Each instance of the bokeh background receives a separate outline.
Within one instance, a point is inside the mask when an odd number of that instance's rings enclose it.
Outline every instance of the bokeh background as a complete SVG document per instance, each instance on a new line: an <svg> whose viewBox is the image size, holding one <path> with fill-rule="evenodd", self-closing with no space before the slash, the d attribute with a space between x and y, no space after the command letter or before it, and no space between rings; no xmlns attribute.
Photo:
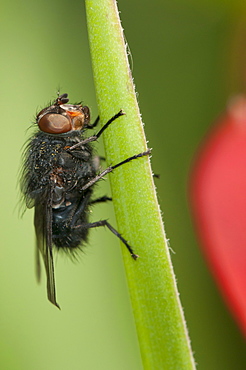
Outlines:
<svg viewBox="0 0 246 370"><path fill-rule="evenodd" d="M19 218L18 170L20 166L22 146L32 132L28 129L38 109L56 96L56 91L68 92L72 102L81 100L91 107L93 117L97 117L97 110L87 37L85 11L83 1L45 0L41 2L28 0L22 1L1 2L0 27L1 52L0 63L1 149L0 281L0 368L14 370L72 369L109 370L142 369L139 349L127 289L118 240L106 230L92 230L88 247L78 263L73 263L63 255L55 258L58 301L62 308L61 313L46 300L45 278L40 287L36 284L34 272L34 244L33 211L28 210L23 217ZM172 252L172 258L198 369L246 369L245 341L224 304L206 265L193 229L187 198L187 186L191 163L200 141L218 115L223 111L230 96L240 91L239 66L243 64L244 49L240 52L245 10L239 1L180 0L130 1L119 0L118 4L126 36L132 55L132 68L149 146L153 148L152 164L154 172L162 175L157 182L158 194ZM101 205L93 208L92 219L108 218L115 224L112 205ZM111 191L104 181L97 192L102 195ZM103 152L101 143L98 151Z"/></svg>

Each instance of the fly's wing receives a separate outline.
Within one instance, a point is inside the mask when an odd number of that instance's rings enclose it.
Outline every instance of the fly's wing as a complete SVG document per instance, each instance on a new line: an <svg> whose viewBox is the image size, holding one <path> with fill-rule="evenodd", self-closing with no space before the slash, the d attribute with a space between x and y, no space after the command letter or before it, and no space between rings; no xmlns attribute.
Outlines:
<svg viewBox="0 0 246 370"><path fill-rule="evenodd" d="M44 263L46 272L47 280L47 293L49 301L53 304L60 309L60 308L56 300L56 295L55 282L54 269L52 247L52 191L49 191L45 203L36 202L35 209L35 215L34 220L36 235L37 244L36 257L36 267L37 277L40 281L41 270L40 265L40 260L39 253L41 253Z"/></svg>
<svg viewBox="0 0 246 370"><path fill-rule="evenodd" d="M35 259L36 265L35 263L36 271L36 275L38 283L40 283L41 279L41 271L40 254L39 249L40 249L38 244L38 240L37 231L36 233L36 242L35 255ZM36 214L36 211L35 212Z"/></svg>

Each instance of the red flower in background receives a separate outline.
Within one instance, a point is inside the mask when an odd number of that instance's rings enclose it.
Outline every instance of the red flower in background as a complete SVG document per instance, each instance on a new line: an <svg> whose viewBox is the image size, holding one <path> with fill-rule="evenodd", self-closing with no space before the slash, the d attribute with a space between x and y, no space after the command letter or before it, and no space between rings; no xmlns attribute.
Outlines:
<svg viewBox="0 0 246 370"><path fill-rule="evenodd" d="M196 226L200 240L212 271L225 299L241 328L246 336L246 96L238 96L229 106L226 113L205 140L197 156L191 179L191 202Z"/></svg>

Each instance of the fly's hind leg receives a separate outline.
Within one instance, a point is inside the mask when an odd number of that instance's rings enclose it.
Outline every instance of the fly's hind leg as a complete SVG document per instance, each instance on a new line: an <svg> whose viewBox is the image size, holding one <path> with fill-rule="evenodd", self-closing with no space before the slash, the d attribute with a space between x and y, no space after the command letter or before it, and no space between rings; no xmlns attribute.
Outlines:
<svg viewBox="0 0 246 370"><path fill-rule="evenodd" d="M112 201L112 198L107 196L102 196L102 197L92 200L89 202L89 205L92 205L98 203L103 203L108 201Z"/></svg>
<svg viewBox="0 0 246 370"><path fill-rule="evenodd" d="M136 254L135 254L132 248L128 243L117 230L112 227L111 224L109 224L107 220L100 220L102 221L92 222L94 223L83 224L76 226L75 225L75 229L77 227L90 229L91 228L101 227L101 226L105 227L105 226L115 235L121 240L128 250L131 255L131 256L135 261L139 256Z"/></svg>

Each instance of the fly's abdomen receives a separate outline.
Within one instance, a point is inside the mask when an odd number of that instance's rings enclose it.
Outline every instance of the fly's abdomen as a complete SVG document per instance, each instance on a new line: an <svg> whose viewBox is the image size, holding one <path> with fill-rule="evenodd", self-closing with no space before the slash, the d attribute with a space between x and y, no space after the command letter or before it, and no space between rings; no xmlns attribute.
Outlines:
<svg viewBox="0 0 246 370"><path fill-rule="evenodd" d="M75 190L65 194L66 198L61 205L57 208L52 208L52 240L55 246L59 249L69 250L71 251L76 248L81 244L87 241L88 228L84 226L88 223L88 204L90 199L91 193L91 188L81 193Z"/></svg>

